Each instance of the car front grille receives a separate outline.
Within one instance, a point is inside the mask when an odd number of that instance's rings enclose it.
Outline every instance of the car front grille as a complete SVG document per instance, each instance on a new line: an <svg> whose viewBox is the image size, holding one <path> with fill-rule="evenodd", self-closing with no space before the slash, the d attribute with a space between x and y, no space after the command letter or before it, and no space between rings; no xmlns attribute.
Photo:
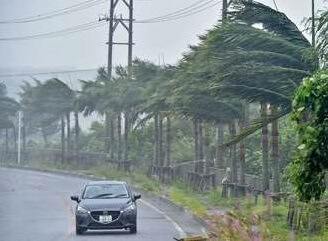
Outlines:
<svg viewBox="0 0 328 241"><path fill-rule="evenodd" d="M91 212L91 216L92 216L94 220L99 221L99 216L104 215L108 215L112 216L112 220L114 221L118 219L120 215L120 211L93 211Z"/></svg>

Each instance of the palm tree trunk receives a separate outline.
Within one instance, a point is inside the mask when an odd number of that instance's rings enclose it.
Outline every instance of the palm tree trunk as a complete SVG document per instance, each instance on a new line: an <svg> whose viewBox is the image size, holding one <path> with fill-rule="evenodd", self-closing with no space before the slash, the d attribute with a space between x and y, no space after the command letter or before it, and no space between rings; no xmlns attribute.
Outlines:
<svg viewBox="0 0 328 241"><path fill-rule="evenodd" d="M237 148L236 144L233 144L231 147L230 152L231 150L231 180L233 184L237 184L238 180L238 173L237 154ZM236 128L235 121L234 121L229 124L230 138L233 139L236 135ZM236 188L235 187L232 193L232 196L237 196Z"/></svg>
<svg viewBox="0 0 328 241"><path fill-rule="evenodd" d="M110 157L112 161L114 160L115 156L115 147L114 149L115 141L115 126L114 119L112 118L110 118L110 146L111 144L110 151Z"/></svg>
<svg viewBox="0 0 328 241"><path fill-rule="evenodd" d="M247 185L246 184L246 143L244 138L240 143L240 148L239 152L240 160L240 184L243 186ZM244 112L242 117L239 121L239 132L241 133L249 124L249 106L247 103L244 107ZM241 188L242 192L241 194L244 195L246 194L246 190L245 188Z"/></svg>
<svg viewBox="0 0 328 241"><path fill-rule="evenodd" d="M48 141L46 133L43 127L42 126L42 131L41 129L43 139L44 141L44 147L47 147L48 145Z"/></svg>
<svg viewBox="0 0 328 241"><path fill-rule="evenodd" d="M205 174L207 174L208 175L210 171L210 139L210 130L209 125L210 124L206 123L204 125L204 141L205 159Z"/></svg>
<svg viewBox="0 0 328 241"><path fill-rule="evenodd" d="M240 141L239 146L240 150L239 148L240 170L240 184L244 186L246 184L245 179L245 166L246 152L246 148L245 141L244 139ZM240 134L244 129L245 125L245 120L243 117L241 120L240 118L238 125L239 123L239 130Z"/></svg>
<svg viewBox="0 0 328 241"><path fill-rule="evenodd" d="M158 113L155 113L154 118L154 135L153 140L154 146L153 144L154 149L153 156L153 162L154 166L158 166L159 164L159 142L158 144L159 138L159 120Z"/></svg>
<svg viewBox="0 0 328 241"><path fill-rule="evenodd" d="M270 189L269 169L268 160L269 145L268 136L268 125L263 125L262 130L262 185L263 191L266 191ZM267 104L265 103L261 103L261 117L263 121L267 118Z"/></svg>
<svg viewBox="0 0 328 241"><path fill-rule="evenodd" d="M271 154L273 169L273 192L278 193L280 192L280 186L279 163L279 131L278 120L276 120L272 122L272 156ZM276 115L278 110L277 107L278 106L272 106L271 109L271 113L272 115Z"/></svg>
<svg viewBox="0 0 328 241"><path fill-rule="evenodd" d="M121 117L121 113L119 113L117 119L117 138L118 144L117 157L119 162L121 161L122 157L122 147L121 134L122 136L121 129L121 122L122 118Z"/></svg>
<svg viewBox="0 0 328 241"><path fill-rule="evenodd" d="M23 146L22 144L23 155L23 158L25 158L26 150L26 117L23 113L22 122L22 138L23 144L22 142Z"/></svg>
<svg viewBox="0 0 328 241"><path fill-rule="evenodd" d="M6 154L9 150L9 143L8 132L8 128L6 128L5 131L5 140L6 144L5 142L5 146Z"/></svg>
<svg viewBox="0 0 328 241"><path fill-rule="evenodd" d="M198 126L199 130L198 129L199 135L199 141L198 145L199 151L198 149L199 155L199 159L202 160L204 159L204 146L203 129L203 124L202 120L199 120Z"/></svg>
<svg viewBox="0 0 328 241"><path fill-rule="evenodd" d="M62 163L64 163L65 157L65 125L64 114L61 118L61 149L62 159Z"/></svg>
<svg viewBox="0 0 328 241"><path fill-rule="evenodd" d="M172 141L171 124L171 118L168 116L167 115L166 122L166 128L167 126L166 133L166 156L165 154L166 160L166 165L168 168L171 164L171 145Z"/></svg>
<svg viewBox="0 0 328 241"><path fill-rule="evenodd" d="M223 125L222 123L218 123L217 126L217 142L216 159L216 168L218 168L222 169L224 165L223 164L223 147L222 147L224 140L223 141L224 136L224 132Z"/></svg>
<svg viewBox="0 0 328 241"><path fill-rule="evenodd" d="M204 142L203 125L203 121L201 120L200 119L198 124L199 132L199 141L198 145L199 151L199 160L200 162L198 162L198 173L203 174L204 170L203 162L202 162L204 160Z"/></svg>
<svg viewBox="0 0 328 241"><path fill-rule="evenodd" d="M108 112L106 112L105 115L105 149L106 153L109 153L110 152L112 148L113 142L111 142L109 135L110 137L110 124L111 118Z"/></svg>
<svg viewBox="0 0 328 241"><path fill-rule="evenodd" d="M196 118L194 121L194 155L195 161L199 160L199 145L198 147L199 141L199 132L198 121Z"/></svg>
<svg viewBox="0 0 328 241"><path fill-rule="evenodd" d="M159 136L158 134L159 142L159 156L160 166L163 167L164 165L163 147L163 119L162 114L159 114Z"/></svg>
<svg viewBox="0 0 328 241"><path fill-rule="evenodd" d="M125 111L124 120L124 157L124 161L128 161L129 157L128 154L129 156L129 115L128 111Z"/></svg>
<svg viewBox="0 0 328 241"><path fill-rule="evenodd" d="M71 150L71 136L70 121L70 112L67 112L66 114L67 130L67 152L70 152Z"/></svg>
<svg viewBox="0 0 328 241"><path fill-rule="evenodd" d="M18 145L17 138L16 129L17 128L13 127L13 131L14 145L14 149L16 153L18 148L17 143Z"/></svg>
<svg viewBox="0 0 328 241"><path fill-rule="evenodd" d="M79 121L78 111L74 111L75 128L75 146L76 158L76 162L79 163L79 136L80 132Z"/></svg>
<svg viewBox="0 0 328 241"><path fill-rule="evenodd" d="M195 161L199 161L200 157L199 159L199 123L198 119L195 119L194 122L194 147ZM197 162L194 168L194 172L197 173L198 173L198 167Z"/></svg>

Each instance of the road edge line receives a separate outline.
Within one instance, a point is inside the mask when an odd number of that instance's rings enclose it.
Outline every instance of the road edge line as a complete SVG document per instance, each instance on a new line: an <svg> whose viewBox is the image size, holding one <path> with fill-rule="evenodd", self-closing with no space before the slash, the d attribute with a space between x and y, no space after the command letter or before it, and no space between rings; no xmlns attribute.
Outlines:
<svg viewBox="0 0 328 241"><path fill-rule="evenodd" d="M176 222L169 216L159 209L148 202L142 199L139 201L141 202L153 209L155 211L162 215L171 223L172 223L172 224L179 233L180 237L186 236L186 234L178 223Z"/></svg>

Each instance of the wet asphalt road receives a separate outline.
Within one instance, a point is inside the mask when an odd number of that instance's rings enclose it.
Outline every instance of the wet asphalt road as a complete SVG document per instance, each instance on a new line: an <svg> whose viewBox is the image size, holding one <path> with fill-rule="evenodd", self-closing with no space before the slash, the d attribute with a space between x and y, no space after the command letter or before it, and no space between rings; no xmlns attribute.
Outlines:
<svg viewBox="0 0 328 241"><path fill-rule="evenodd" d="M32 171L18 170L12 169L0 168L0 241L40 241L93 240L100 240L123 241L127 240L160 241L164 241L173 240L173 236L178 237L180 234L174 224L163 215L147 205L142 201L138 203L138 234L131 234L126 231L92 232L79 236L75 236L75 226L74 213L75 203L71 201L69 197L75 194L79 194L83 186L87 181L79 178L70 177Z"/></svg>

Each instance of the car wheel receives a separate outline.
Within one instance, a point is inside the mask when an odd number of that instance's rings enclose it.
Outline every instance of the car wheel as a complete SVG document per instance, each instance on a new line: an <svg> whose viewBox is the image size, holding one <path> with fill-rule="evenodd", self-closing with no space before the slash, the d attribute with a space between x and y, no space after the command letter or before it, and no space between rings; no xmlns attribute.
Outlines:
<svg viewBox="0 0 328 241"><path fill-rule="evenodd" d="M87 231L85 228L81 228L77 226L76 227L76 235L81 235Z"/></svg>
<svg viewBox="0 0 328 241"><path fill-rule="evenodd" d="M130 233L133 234L137 233L137 222L135 221L133 226L130 227Z"/></svg>

